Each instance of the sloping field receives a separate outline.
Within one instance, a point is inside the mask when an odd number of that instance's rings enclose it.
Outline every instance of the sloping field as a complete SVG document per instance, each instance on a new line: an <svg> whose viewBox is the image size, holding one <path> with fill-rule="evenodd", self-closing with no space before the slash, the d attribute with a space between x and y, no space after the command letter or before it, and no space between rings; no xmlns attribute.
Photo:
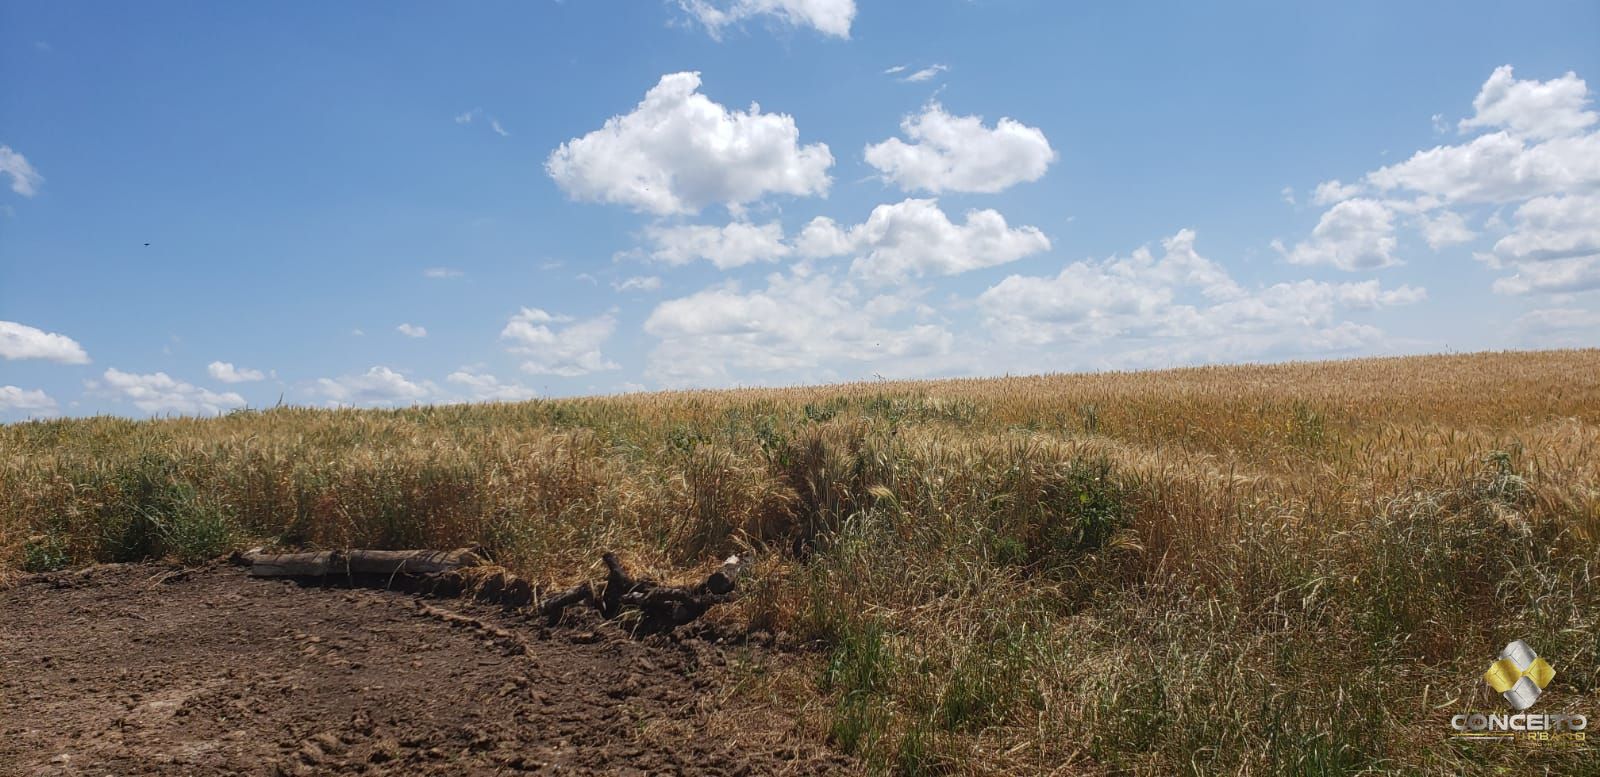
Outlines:
<svg viewBox="0 0 1600 777"><path fill-rule="evenodd" d="M870 770L910 773L1268 773L1594 771L1596 750L1567 740L1462 743L1451 738L1454 714L1511 711L1481 677L1507 641L1525 639L1557 672L1533 712L1600 714L1600 350L1460 355L1148 372L685 393L383 411L284 409L139 423L103 417L0 427L0 565L19 573L155 557L197 563L250 543L324 547L484 547L515 572L546 584L600 576L593 559L611 549L642 573L678 580L705 573L732 550L756 555L740 598L709 616L723 631L770 630L786 654L724 687L759 709L777 699L795 715L795 736L854 755Z"/></svg>

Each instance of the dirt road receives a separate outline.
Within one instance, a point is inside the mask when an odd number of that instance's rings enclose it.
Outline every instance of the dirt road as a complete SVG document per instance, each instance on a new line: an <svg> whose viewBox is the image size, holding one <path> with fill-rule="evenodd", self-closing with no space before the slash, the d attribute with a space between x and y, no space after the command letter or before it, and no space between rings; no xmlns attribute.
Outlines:
<svg viewBox="0 0 1600 777"><path fill-rule="evenodd" d="M805 774L853 771L848 760L800 742L790 714L728 693L739 664L783 659L757 649L711 645L702 640L630 639L608 623L545 629L533 621L467 602L430 600L384 591L305 588L289 582L252 579L225 566L181 574L156 566L131 564L31 579L0 593L0 774L36 775L363 774Z"/></svg>

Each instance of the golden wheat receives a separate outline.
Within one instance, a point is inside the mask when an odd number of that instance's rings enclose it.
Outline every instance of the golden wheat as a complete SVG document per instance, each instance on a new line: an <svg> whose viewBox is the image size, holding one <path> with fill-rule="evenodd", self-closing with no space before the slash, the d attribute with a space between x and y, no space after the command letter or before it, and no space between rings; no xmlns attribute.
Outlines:
<svg viewBox="0 0 1600 777"><path fill-rule="evenodd" d="M760 560L747 596L719 618L817 647L747 689L809 710L807 732L859 754L870 769L906 773L1320 773L1593 767L1593 750L1459 747L1446 739L1451 713L1494 706L1478 675L1504 642L1525 637L1559 666L1552 703L1600 715L1600 594L1600 350L1570 350L1095 374L656 394L382 411L282 408L202 420L77 419L0 427L0 568L33 569L162 555L197 561L244 542L385 546L482 544L520 573L548 582L591 573L600 550L619 550L639 569L670 577L700 571L731 550L755 550Z"/></svg>

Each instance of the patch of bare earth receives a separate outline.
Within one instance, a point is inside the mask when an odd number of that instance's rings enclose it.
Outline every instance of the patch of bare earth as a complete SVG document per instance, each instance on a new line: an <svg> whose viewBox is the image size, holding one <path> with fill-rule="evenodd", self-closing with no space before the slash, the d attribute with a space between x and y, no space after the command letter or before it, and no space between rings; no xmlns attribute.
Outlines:
<svg viewBox="0 0 1600 777"><path fill-rule="evenodd" d="M0 773L24 775L241 774L708 774L713 775L838 773L853 771L848 759L803 743L792 715L727 692L738 676L731 664L783 660L759 648L714 645L695 638L633 640L608 623L546 628L536 621L459 600L427 600L396 592L311 587L249 578L240 570L222 567L177 574L155 565L129 565L34 577L0 593Z"/></svg>

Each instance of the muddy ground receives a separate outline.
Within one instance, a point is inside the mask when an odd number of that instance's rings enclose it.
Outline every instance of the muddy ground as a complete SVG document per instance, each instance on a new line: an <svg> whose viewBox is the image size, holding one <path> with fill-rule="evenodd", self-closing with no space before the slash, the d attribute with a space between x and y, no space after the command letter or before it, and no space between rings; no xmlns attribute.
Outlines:
<svg viewBox="0 0 1600 777"><path fill-rule="evenodd" d="M536 620L459 600L424 599L397 592L311 587L252 578L226 565L185 573L150 565L126 565L29 578L0 592L0 775L373 774L805 774L853 772L849 761L805 742L791 713L730 691L757 666L786 658L779 654L695 638L634 640L610 623L592 622L546 628Z"/></svg>

